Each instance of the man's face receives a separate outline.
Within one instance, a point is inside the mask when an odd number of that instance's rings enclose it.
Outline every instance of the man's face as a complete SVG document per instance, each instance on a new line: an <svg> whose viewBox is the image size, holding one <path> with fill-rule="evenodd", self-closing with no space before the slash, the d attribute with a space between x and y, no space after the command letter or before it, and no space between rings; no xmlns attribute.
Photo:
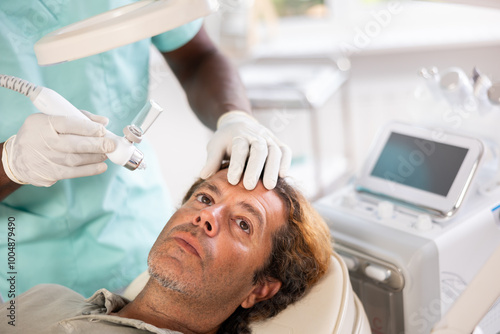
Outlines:
<svg viewBox="0 0 500 334"><path fill-rule="evenodd" d="M196 189L190 199L172 216L155 243L149 255L148 264L153 274L163 285L187 295L205 299L214 303L225 303L234 302L238 305L252 291L254 272L264 265L270 254L274 232L285 223L284 206L280 198L272 191L265 189L261 182L253 191L246 190L240 182L236 187L227 182L227 170L222 170L207 180Z"/></svg>

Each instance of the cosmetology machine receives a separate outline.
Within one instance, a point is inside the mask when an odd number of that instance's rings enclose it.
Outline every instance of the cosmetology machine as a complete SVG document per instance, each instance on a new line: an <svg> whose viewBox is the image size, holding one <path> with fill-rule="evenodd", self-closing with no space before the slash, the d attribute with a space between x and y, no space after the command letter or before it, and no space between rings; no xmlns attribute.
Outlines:
<svg viewBox="0 0 500 334"><path fill-rule="evenodd" d="M353 181L337 191L319 200L314 204L330 226L335 248L349 268L353 288L363 303L373 334L413 334L428 333L448 311L500 244L500 165L498 153L498 133L487 133L485 126L475 131L482 131L485 136L475 135L440 124L436 126L419 126L400 123L390 123L380 131L360 172ZM493 117L499 118L495 86L480 79L480 73L476 71L471 81L458 70L452 68L439 74L437 70L423 71L430 87L437 87L435 93L443 93L445 99L454 103L456 108L465 101L469 110L477 113L495 110ZM495 334L500 333L500 304L497 299L500 280L498 268L492 286L484 288L498 291L491 303L487 305L476 333ZM476 300L465 306L464 319L476 309L485 306ZM488 97L489 105L485 108L485 104L484 93ZM456 331L445 333L466 333Z"/></svg>

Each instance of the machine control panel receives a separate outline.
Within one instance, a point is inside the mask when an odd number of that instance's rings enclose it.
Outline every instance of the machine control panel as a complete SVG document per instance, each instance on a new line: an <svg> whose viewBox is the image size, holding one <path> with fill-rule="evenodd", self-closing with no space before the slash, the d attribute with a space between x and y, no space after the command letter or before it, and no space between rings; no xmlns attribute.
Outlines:
<svg viewBox="0 0 500 334"><path fill-rule="evenodd" d="M389 200L381 199L370 194L363 193L359 193L353 189L350 190L345 192L338 198L329 198L330 205L346 210L351 214L355 214L374 222L391 226L395 228L403 230L410 233L420 235L437 232L443 227L434 221L432 216L426 213L417 211L412 208L409 208Z"/></svg>

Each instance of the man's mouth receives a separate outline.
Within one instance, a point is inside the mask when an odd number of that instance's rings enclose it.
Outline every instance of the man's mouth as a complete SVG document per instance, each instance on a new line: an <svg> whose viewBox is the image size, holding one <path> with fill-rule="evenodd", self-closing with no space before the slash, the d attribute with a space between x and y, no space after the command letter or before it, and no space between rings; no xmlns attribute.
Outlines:
<svg viewBox="0 0 500 334"><path fill-rule="evenodd" d="M190 238L183 236L178 236L174 237L174 239L185 251L199 257L201 257L197 247L198 247L198 245L195 241L191 240L189 240Z"/></svg>

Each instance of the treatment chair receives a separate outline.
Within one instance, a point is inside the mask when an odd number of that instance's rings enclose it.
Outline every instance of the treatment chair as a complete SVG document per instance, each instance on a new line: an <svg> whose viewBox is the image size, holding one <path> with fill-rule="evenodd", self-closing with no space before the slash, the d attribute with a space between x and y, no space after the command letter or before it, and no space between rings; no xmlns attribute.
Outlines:
<svg viewBox="0 0 500 334"><path fill-rule="evenodd" d="M299 301L289 306L275 317L252 325L252 333L257 334L347 334L371 334L368 321L362 305L352 289L347 268L341 257L334 253L331 259L331 264L325 276ZM141 291L149 278L148 272L144 272L135 279L124 292L123 296L131 300Z"/></svg>

